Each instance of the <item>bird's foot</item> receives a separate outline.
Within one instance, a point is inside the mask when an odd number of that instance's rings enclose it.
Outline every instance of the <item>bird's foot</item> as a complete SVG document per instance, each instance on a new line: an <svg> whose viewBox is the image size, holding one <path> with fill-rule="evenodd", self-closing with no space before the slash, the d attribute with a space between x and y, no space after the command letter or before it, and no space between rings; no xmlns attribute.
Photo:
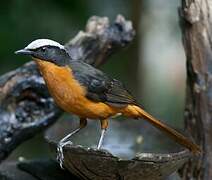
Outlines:
<svg viewBox="0 0 212 180"><path fill-rule="evenodd" d="M63 147L69 144L71 145L74 144L70 141L66 141L68 142L59 142L57 148L57 160L59 163L61 168L64 169L63 167L64 157L63 151Z"/></svg>

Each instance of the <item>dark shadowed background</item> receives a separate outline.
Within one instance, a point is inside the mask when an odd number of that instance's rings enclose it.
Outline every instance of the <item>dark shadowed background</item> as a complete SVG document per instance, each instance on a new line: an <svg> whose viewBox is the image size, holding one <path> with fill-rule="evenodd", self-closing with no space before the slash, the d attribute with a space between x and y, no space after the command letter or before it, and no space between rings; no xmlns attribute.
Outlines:
<svg viewBox="0 0 212 180"><path fill-rule="evenodd" d="M24 47L33 40L40 38L47 38L55 40L63 44L73 37L78 31L83 29L88 18L94 15L109 17L112 22L117 14L122 14L128 19L132 20L137 33L134 42L126 49L113 56L101 69L108 74L124 82L128 88L138 99L148 112L178 129L183 129L183 123L184 98L185 88L185 58L181 41L181 36L178 21L178 14L177 9L179 5L180 1L160 0L115 0L88 0L90 1L80 0L71 1L69 0L39 0L35 1L31 0L9 0L0 2L0 74L3 74L20 66L29 60L29 57L15 56L14 51ZM138 133L138 143L144 151L159 151L162 146L170 150L172 142L158 131L153 128L148 124L119 118L119 122L126 121L125 126L129 126L131 129L135 128ZM36 156L46 156L48 149L44 141L41 133L31 140L26 142L13 152L10 158L14 159L20 156L28 158ZM132 132L129 132L125 135L127 136ZM63 117L68 119L68 115ZM136 125L131 126L132 122Z"/></svg>

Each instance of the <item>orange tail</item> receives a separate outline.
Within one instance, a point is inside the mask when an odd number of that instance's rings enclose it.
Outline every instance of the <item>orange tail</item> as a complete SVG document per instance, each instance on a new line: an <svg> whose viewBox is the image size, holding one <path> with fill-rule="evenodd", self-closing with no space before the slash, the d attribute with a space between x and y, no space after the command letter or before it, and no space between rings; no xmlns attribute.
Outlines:
<svg viewBox="0 0 212 180"><path fill-rule="evenodd" d="M174 140L178 143L184 146L190 150L194 153L199 153L201 152L201 148L190 140L175 130L169 127L160 121L156 119L148 113L139 107L134 105L130 105L132 106L128 106L127 111L125 111L127 116L140 117L144 118L145 119L149 122L154 126L162 131L168 135Z"/></svg>

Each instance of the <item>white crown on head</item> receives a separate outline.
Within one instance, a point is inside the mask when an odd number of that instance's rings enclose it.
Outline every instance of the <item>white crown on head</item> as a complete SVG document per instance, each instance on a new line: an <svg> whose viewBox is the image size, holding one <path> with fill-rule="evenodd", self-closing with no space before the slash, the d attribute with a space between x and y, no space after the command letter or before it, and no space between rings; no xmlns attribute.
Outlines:
<svg viewBox="0 0 212 180"><path fill-rule="evenodd" d="M61 48L59 49L64 49L64 46L57 42L49 39L39 39L32 41L29 45L24 48L27 49L31 49L31 50L39 48L45 46L53 46Z"/></svg>

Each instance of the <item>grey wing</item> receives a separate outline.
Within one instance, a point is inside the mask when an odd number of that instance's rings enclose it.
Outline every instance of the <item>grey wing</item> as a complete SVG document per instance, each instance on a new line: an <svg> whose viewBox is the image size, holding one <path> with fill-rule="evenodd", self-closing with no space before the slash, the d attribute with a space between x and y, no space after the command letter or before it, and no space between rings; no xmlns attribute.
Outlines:
<svg viewBox="0 0 212 180"><path fill-rule="evenodd" d="M86 87L87 91L86 96L91 100L98 102L103 102L112 106L117 107L123 107L129 104L137 104L135 100L131 94L129 93L121 82L115 79L113 79L109 77L101 71L87 64L80 62L74 62L76 63L71 63L71 67L74 75L76 79L82 86Z"/></svg>

